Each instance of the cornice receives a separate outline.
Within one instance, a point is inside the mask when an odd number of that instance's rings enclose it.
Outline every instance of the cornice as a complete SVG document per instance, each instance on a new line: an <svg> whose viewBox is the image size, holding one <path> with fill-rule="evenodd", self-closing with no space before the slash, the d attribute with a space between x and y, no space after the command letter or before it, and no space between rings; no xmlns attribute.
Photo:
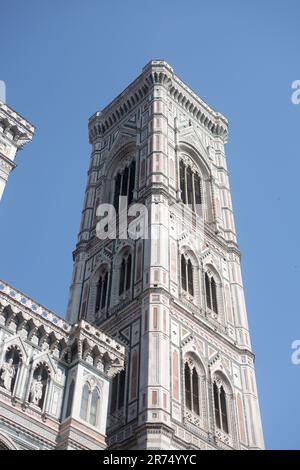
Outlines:
<svg viewBox="0 0 300 470"><path fill-rule="evenodd" d="M228 121L222 114L214 110L191 90L187 85L176 76L173 69L167 62L159 60L155 60L149 62L143 69L142 73L119 95L107 106L101 111L95 113L89 120L89 138L91 143L104 136L125 117L131 113L134 108L143 101L148 94L155 86L160 85L165 87L170 97L174 100L193 118L197 121L215 137L219 137L225 142L227 141L228 127Z"/></svg>
<svg viewBox="0 0 300 470"><path fill-rule="evenodd" d="M3 133L5 138L12 142L20 150L24 145L32 140L35 131L35 127L19 114L11 108L6 104L0 101L0 134Z"/></svg>
<svg viewBox="0 0 300 470"><path fill-rule="evenodd" d="M4 282L0 280L0 307L4 308L9 306L15 316L19 312L23 313L25 319L29 320L30 316L35 321L47 328L46 332L48 335L52 331L64 338L67 344L71 342L76 338L83 342L86 337L92 346L96 345L100 348L104 349L115 357L119 358L121 364L124 360L125 352L125 348L114 339L110 337L94 326L84 320L80 320L77 324L71 325L62 318L50 311Z"/></svg>

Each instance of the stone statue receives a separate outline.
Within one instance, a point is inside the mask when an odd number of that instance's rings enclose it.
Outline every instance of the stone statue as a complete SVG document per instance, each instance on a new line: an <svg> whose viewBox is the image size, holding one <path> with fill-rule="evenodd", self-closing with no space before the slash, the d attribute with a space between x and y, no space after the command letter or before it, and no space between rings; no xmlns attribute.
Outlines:
<svg viewBox="0 0 300 470"><path fill-rule="evenodd" d="M3 382L4 388L10 391L11 391L11 386L13 378L15 374L15 369L13 365L13 360L11 357L6 364L5 362L2 367L1 380L2 378Z"/></svg>
<svg viewBox="0 0 300 470"><path fill-rule="evenodd" d="M43 389L42 376L40 375L36 378L38 379L34 379L32 384L31 391L31 401L34 405L38 406L41 399L43 395Z"/></svg>

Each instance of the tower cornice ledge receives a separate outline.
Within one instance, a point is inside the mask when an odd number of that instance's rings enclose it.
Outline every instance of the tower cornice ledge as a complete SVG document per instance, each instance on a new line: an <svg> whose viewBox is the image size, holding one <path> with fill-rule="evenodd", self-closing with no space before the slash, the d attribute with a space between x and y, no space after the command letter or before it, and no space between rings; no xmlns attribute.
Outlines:
<svg viewBox="0 0 300 470"><path fill-rule="evenodd" d="M194 119L211 133L214 137L219 136L226 144L228 133L228 122L224 115L214 110L191 90L187 85L176 76L172 67L166 62L162 60L152 60L143 69L142 74L135 80L107 106L101 111L96 112L89 120L89 138L91 143L104 136L113 128L140 103L154 86L161 85L166 88L170 97L174 100Z"/></svg>
<svg viewBox="0 0 300 470"><path fill-rule="evenodd" d="M14 143L17 149L21 149L24 145L32 140L35 131L35 127L29 122L19 114L6 104L0 101L0 135L1 135L13 143Z"/></svg>

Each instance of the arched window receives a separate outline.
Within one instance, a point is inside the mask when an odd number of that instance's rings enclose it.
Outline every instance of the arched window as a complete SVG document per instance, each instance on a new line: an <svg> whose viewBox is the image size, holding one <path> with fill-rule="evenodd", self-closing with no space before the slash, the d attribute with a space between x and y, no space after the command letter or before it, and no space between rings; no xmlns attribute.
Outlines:
<svg viewBox="0 0 300 470"><path fill-rule="evenodd" d="M206 301L207 307L212 310L217 314L218 314L217 290L217 288L216 283L213 276L209 276L207 272L205 274L205 281Z"/></svg>
<svg viewBox="0 0 300 470"><path fill-rule="evenodd" d="M70 416L72 411L73 398L74 396L75 382L73 379L69 387L69 391L68 398L66 414L66 418Z"/></svg>
<svg viewBox="0 0 300 470"><path fill-rule="evenodd" d="M136 166L134 159L128 168L128 165L122 172L118 172L115 178L114 201L114 206L117 213L119 210L119 196L127 197L127 202L128 206L132 202L135 184L135 180Z"/></svg>
<svg viewBox="0 0 300 470"><path fill-rule="evenodd" d="M229 433L228 421L227 404L226 394L223 385L218 386L215 380L213 384L214 407L214 411L216 427L220 429L226 433Z"/></svg>
<svg viewBox="0 0 300 470"><path fill-rule="evenodd" d="M93 426L97 426L100 404L100 393L97 387L94 387L92 391L86 382L83 387L82 394L80 414L80 418L88 422Z"/></svg>
<svg viewBox="0 0 300 470"><path fill-rule="evenodd" d="M132 269L132 257L130 253L126 255L125 255L122 260L120 269L119 290L119 295L123 295L126 291L130 290L131 285Z"/></svg>
<svg viewBox="0 0 300 470"><path fill-rule="evenodd" d="M20 353L16 347L11 347L6 353L5 357L5 361L1 368L0 373L0 385L7 390L13 394L15 388L16 380L21 364L21 358Z"/></svg>
<svg viewBox="0 0 300 470"><path fill-rule="evenodd" d="M42 409L44 408L46 393L50 380L50 376L49 372L47 368L44 364L39 364L41 365L37 366L33 374L30 392L29 401L34 405Z"/></svg>
<svg viewBox="0 0 300 470"><path fill-rule="evenodd" d="M181 160L179 165L180 177L180 183L181 197L183 204L189 204L193 211L196 211L196 206L202 204L202 198L201 179L199 175L188 166Z"/></svg>
<svg viewBox="0 0 300 470"><path fill-rule="evenodd" d="M80 416L83 420L87 420L88 407L89 401L89 387L87 383L85 383L84 387L83 387L81 403Z"/></svg>
<svg viewBox="0 0 300 470"><path fill-rule="evenodd" d="M91 425L95 426L97 425L98 407L99 409L100 396L99 392L97 388L94 388L94 389L91 395L91 404L90 408L89 421Z"/></svg>
<svg viewBox="0 0 300 470"><path fill-rule="evenodd" d="M193 276L193 267L190 259L186 260L185 254L181 254L181 281L182 289L187 292L192 296L194 295Z"/></svg>
<svg viewBox="0 0 300 470"><path fill-rule="evenodd" d="M200 404L199 383L199 376L196 367L188 362L185 362L184 370L185 386L185 402L186 408L198 415L200 414L200 407L199 402Z"/></svg>
<svg viewBox="0 0 300 470"><path fill-rule="evenodd" d="M125 384L125 372L123 369L122 371L114 376L112 382L111 399L111 403L110 412L113 413L118 410L123 408L124 404Z"/></svg>
<svg viewBox="0 0 300 470"><path fill-rule="evenodd" d="M99 311L101 309L105 309L108 303L108 284L109 274L107 270L103 270L100 274L97 284L96 296L95 313Z"/></svg>

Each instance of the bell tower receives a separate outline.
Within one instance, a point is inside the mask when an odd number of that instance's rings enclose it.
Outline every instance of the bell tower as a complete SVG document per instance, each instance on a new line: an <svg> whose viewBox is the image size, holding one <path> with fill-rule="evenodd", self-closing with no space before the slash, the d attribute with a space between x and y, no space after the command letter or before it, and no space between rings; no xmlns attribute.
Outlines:
<svg viewBox="0 0 300 470"><path fill-rule="evenodd" d="M108 106L90 118L89 135L92 151L78 241L74 254L74 265L68 309L68 320L74 324L83 317L123 343L127 349L126 370L113 376L108 431L110 448L119 449L260 449L264 446L254 368L254 356L251 348L240 266L240 252L237 244L224 146L227 141L228 124L225 117L211 108L176 76L171 66L163 61L151 61L144 68L140 76Z"/></svg>

